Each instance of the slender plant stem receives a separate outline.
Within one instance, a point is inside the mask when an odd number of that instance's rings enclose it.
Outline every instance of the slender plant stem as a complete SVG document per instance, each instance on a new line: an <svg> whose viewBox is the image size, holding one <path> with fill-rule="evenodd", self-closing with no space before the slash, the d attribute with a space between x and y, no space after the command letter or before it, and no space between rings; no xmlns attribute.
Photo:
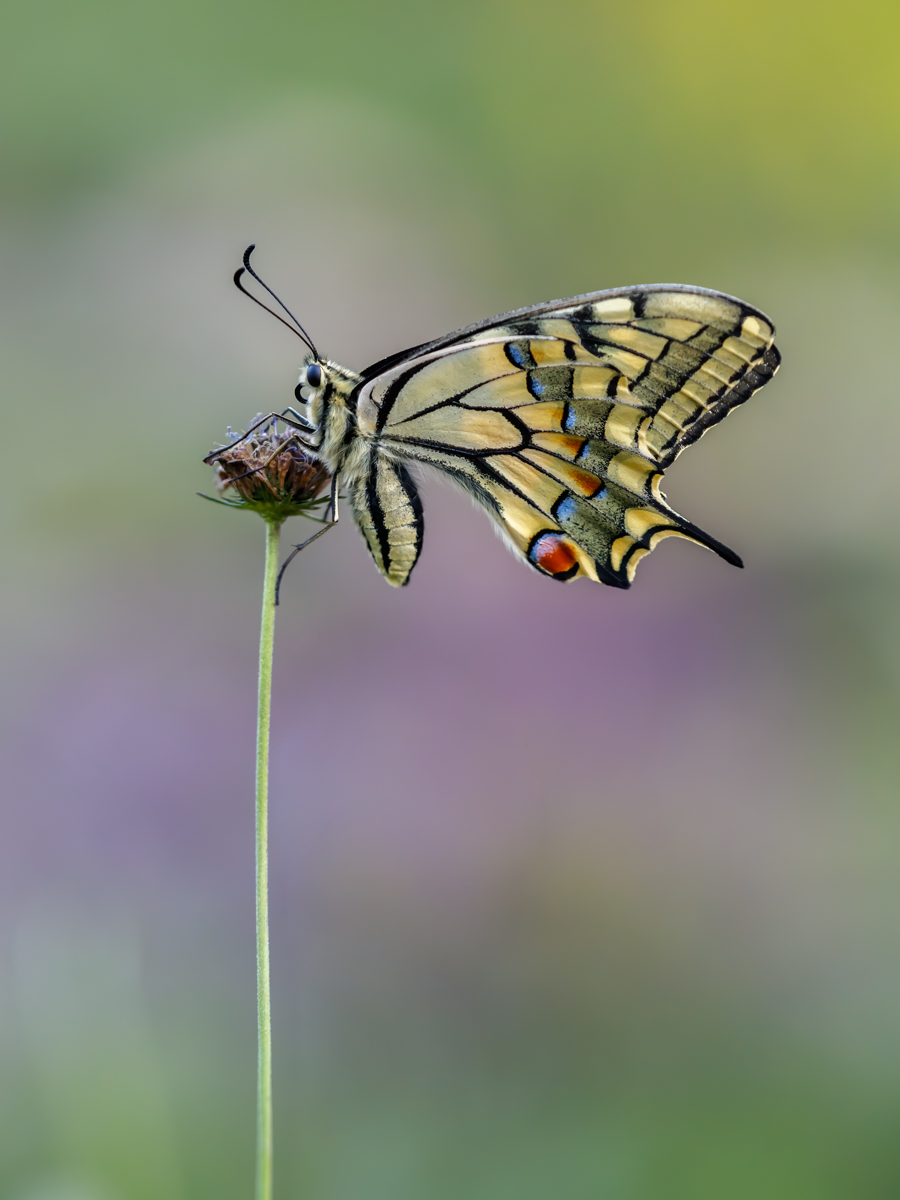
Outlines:
<svg viewBox="0 0 900 1200"><path fill-rule="evenodd" d="M268 912L268 778L272 672L275 616L275 598L280 522L268 521L260 643L256 766L256 923L257 947L258 1051L256 1200L272 1200L272 1158L273 1154L272 1117L271 1012Z"/></svg>

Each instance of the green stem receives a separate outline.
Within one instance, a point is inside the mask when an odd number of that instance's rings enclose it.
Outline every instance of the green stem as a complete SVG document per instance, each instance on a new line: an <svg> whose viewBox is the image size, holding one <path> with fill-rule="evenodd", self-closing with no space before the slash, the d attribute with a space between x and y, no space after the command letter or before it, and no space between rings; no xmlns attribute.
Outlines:
<svg viewBox="0 0 900 1200"><path fill-rule="evenodd" d="M256 912L258 1023L257 1151L256 1174L256 1200L272 1200L272 1086L270 976L268 914L268 778L272 672L278 551L281 522L268 521L260 643L256 769Z"/></svg>

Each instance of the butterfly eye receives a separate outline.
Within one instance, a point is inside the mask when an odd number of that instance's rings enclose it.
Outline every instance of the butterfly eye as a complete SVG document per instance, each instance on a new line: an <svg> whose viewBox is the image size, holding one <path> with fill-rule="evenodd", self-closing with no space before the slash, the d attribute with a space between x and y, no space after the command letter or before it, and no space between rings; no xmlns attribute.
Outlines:
<svg viewBox="0 0 900 1200"><path fill-rule="evenodd" d="M295 389L295 398L302 403L306 403L312 398L311 393L316 391L322 386L324 379L324 373L319 363L311 363L305 369Z"/></svg>

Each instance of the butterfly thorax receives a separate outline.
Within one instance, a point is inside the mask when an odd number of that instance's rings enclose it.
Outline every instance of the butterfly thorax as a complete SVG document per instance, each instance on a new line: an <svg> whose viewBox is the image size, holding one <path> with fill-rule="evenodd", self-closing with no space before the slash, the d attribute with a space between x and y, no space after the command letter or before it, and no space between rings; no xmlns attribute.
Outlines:
<svg viewBox="0 0 900 1200"><path fill-rule="evenodd" d="M332 473L353 473L354 445L358 443L353 392L362 379L359 375L329 360L322 361L324 378L322 388L315 392L308 402L308 413L310 421L315 425L319 440L318 456Z"/></svg>

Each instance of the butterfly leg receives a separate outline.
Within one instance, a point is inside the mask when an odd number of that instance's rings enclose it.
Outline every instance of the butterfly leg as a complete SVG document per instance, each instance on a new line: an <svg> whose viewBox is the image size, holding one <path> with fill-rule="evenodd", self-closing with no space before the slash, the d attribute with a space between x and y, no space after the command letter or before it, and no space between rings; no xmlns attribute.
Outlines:
<svg viewBox="0 0 900 1200"><path fill-rule="evenodd" d="M338 474L332 476L330 504L331 510L331 520L320 530L294 548L280 568L276 581L275 606L279 604L280 587L286 569L298 553L337 524L339 519L338 502Z"/></svg>
<svg viewBox="0 0 900 1200"><path fill-rule="evenodd" d="M287 417L282 413L271 412L253 424L243 435L230 445L212 452L203 459L204 463L211 464L219 456L245 440L256 430L274 420L280 420L285 424L293 427L303 432L310 432L314 428L307 422L303 422ZM298 437L297 439L306 449L316 449L311 443L305 442ZM284 411L294 412L291 408ZM295 412L295 417L300 417Z"/></svg>
<svg viewBox="0 0 900 1200"><path fill-rule="evenodd" d="M309 432L315 432L315 426L313 425L295 409L289 405L280 415L283 420L286 413L290 413L295 418L299 425Z"/></svg>

